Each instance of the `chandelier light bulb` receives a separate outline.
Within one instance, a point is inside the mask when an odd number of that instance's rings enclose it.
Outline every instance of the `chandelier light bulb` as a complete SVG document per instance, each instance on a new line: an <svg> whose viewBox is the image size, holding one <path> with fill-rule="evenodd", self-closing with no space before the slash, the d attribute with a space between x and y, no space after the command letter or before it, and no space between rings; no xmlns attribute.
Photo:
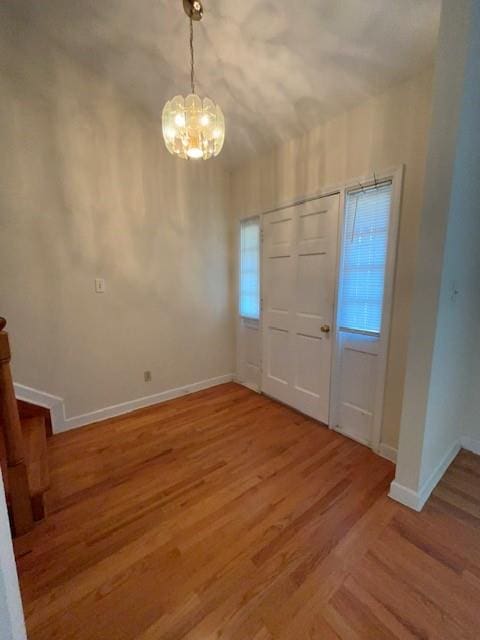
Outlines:
<svg viewBox="0 0 480 640"><path fill-rule="evenodd" d="M188 149L187 153L188 157L193 159L200 158L203 156L203 152L200 148L192 147Z"/></svg>
<svg viewBox="0 0 480 640"><path fill-rule="evenodd" d="M165 104L162 115L162 128L165 145L170 153L185 159L208 159L219 154L224 144L225 132L225 120L221 108L207 97L202 100L195 92L194 56L193 43L193 20L199 21L203 14L203 8L200 0L183 0L184 8L190 21L191 84L191 93L185 97L179 94Z"/></svg>
<svg viewBox="0 0 480 640"><path fill-rule="evenodd" d="M185 117L183 113L177 113L175 116L174 121L175 125L180 128L184 127L185 125Z"/></svg>

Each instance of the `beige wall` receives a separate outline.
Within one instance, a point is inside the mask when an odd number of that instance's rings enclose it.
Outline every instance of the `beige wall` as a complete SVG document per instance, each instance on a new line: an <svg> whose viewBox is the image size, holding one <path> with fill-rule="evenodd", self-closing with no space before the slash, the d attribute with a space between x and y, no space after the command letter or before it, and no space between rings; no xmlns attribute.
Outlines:
<svg viewBox="0 0 480 640"><path fill-rule="evenodd" d="M164 148L159 119L152 119L82 65L73 62L50 42L23 27L2 22L0 36L0 176L0 315L7 317L14 355L15 381L64 398L68 417L231 372L234 365L231 266L233 236L228 214L229 176L218 160L193 164L171 157ZM94 277L106 278L106 294L94 294ZM153 381L145 384L143 370L152 370Z"/></svg>
<svg viewBox="0 0 480 640"><path fill-rule="evenodd" d="M298 197L313 193L325 187L338 185L351 179L406 164L399 238L399 245L385 402L384 423L382 442L393 447L397 446L402 403L409 316L412 295L414 266L422 198L427 135L430 119L432 70L428 71L370 100L315 129L303 137L292 141L234 171L232 179L233 203L237 217L264 211Z"/></svg>
<svg viewBox="0 0 480 640"><path fill-rule="evenodd" d="M454 28L451 21L463 18L462 40L467 43L465 75L460 68L456 70L456 76L464 79L461 95L459 123L453 169L437 316L431 375L425 426L425 434L420 481L421 487L430 478L449 451L458 444L464 432L478 427L478 393L471 388L478 352L478 329L480 313L480 255L478 243L480 236L480 70L479 62L480 48L480 0L467 0L467 10L462 12L461 1L452 6L445 18L450 39ZM449 49L449 59L458 45L454 43ZM450 75L449 89L453 89ZM466 419L471 409L471 420Z"/></svg>
<svg viewBox="0 0 480 640"><path fill-rule="evenodd" d="M480 80L478 63L480 52L480 0L456 0L444 2L443 6L435 77L432 124L427 165L427 174L412 318L412 332L408 354L406 386L396 484L420 495L419 506L435 486L465 434L478 440L478 348L480 304L480 256L478 246L480 234Z"/></svg>

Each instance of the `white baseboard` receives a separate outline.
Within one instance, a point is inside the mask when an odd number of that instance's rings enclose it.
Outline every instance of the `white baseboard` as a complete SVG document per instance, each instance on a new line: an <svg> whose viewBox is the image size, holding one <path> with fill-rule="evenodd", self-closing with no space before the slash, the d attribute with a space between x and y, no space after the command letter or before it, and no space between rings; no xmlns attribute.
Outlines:
<svg viewBox="0 0 480 640"><path fill-rule="evenodd" d="M14 383L15 395L17 399L47 408L50 412L52 423L52 430L56 432L60 430L65 421L64 400L60 397L41 391L32 388L18 383Z"/></svg>
<svg viewBox="0 0 480 640"><path fill-rule="evenodd" d="M390 486L389 497L406 506L419 512L423 506L422 504L420 507L420 502L418 493L398 483L394 480Z"/></svg>
<svg viewBox="0 0 480 640"><path fill-rule="evenodd" d="M383 443L380 443L377 453L382 457L396 464L397 458L397 449Z"/></svg>
<svg viewBox="0 0 480 640"><path fill-rule="evenodd" d="M462 448L478 455L480 455L480 439L474 438L470 436L462 436L461 440L461 444Z"/></svg>
<svg viewBox="0 0 480 640"><path fill-rule="evenodd" d="M67 418L65 414L65 405L62 398L15 383L15 392L18 399L33 403L50 409L52 421L52 428L54 433L58 433L131 412L137 409L143 408L164 402L168 400L192 393L225 383L230 382L234 379L233 374L226 374L164 391L159 393L114 405L83 414Z"/></svg>
<svg viewBox="0 0 480 640"><path fill-rule="evenodd" d="M461 444L459 440L449 449L441 461L427 480L417 492L400 484L395 480L391 483L389 496L393 499L408 507L417 511L421 511L424 505L449 466L457 455L461 448Z"/></svg>

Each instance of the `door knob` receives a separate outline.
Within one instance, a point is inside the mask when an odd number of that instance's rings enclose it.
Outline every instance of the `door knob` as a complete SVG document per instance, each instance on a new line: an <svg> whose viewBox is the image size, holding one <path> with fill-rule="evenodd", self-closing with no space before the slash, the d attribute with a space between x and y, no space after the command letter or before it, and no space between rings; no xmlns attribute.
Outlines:
<svg viewBox="0 0 480 640"><path fill-rule="evenodd" d="M328 324L322 324L320 328L321 332L325 333L329 333L330 331L330 325Z"/></svg>

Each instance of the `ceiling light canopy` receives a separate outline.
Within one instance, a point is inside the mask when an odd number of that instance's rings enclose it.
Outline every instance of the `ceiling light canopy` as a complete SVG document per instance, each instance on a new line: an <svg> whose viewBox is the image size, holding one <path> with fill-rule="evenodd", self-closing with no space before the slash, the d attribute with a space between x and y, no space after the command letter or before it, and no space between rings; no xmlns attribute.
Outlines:
<svg viewBox="0 0 480 640"><path fill-rule="evenodd" d="M193 40L193 21L200 21L203 15L203 8L200 0L183 0L183 5L190 22L191 93L185 97L177 95L165 104L162 116L162 128L166 147L171 154L187 159L208 159L219 154L223 146L225 134L225 121L221 108L208 98L201 99L195 91L194 55Z"/></svg>

